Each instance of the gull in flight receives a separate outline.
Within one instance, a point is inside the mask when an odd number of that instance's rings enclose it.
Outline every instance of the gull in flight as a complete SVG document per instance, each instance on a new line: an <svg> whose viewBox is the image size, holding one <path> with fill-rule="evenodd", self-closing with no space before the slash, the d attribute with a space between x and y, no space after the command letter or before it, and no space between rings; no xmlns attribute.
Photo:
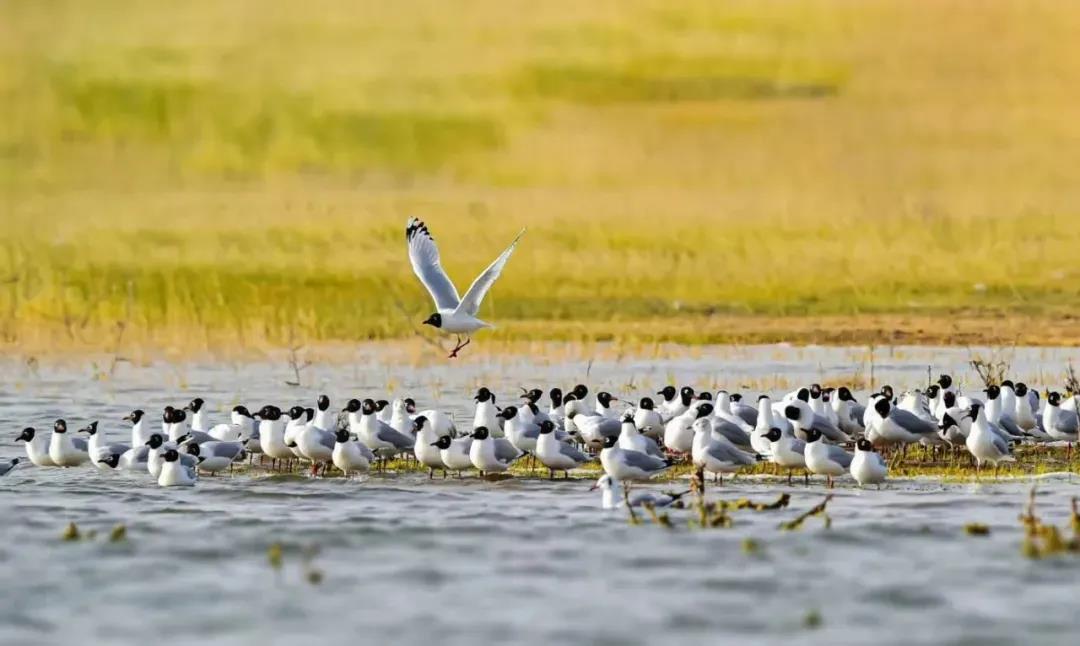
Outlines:
<svg viewBox="0 0 1080 646"><path fill-rule="evenodd" d="M432 296L437 310L422 323L435 327L445 333L457 335L457 343L447 358L455 358L459 351L471 342L470 334L478 330L495 326L476 318L483 299L500 274L525 230L521 231L506 250L475 279L463 298L459 296L456 288L441 265L438 249L426 225L418 219L410 218L405 229L410 259L414 272ZM462 334L466 338L462 344Z"/></svg>

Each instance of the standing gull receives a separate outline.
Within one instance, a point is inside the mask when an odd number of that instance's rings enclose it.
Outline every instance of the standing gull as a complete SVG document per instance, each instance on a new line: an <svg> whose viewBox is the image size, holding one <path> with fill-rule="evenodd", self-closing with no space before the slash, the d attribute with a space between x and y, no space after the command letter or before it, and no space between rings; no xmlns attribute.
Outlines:
<svg viewBox="0 0 1080 646"><path fill-rule="evenodd" d="M471 342L470 335L478 330L495 326L476 317L483 299L499 276L524 232L524 228L515 238L506 250L477 277L463 297L459 297L457 290L441 265L439 251L426 225L416 218L410 218L407 224L405 233L410 259L414 272L433 298L437 311L429 316L423 323L457 336L457 343L447 358L455 358L459 351ZM461 335L465 335L465 342L461 342Z"/></svg>

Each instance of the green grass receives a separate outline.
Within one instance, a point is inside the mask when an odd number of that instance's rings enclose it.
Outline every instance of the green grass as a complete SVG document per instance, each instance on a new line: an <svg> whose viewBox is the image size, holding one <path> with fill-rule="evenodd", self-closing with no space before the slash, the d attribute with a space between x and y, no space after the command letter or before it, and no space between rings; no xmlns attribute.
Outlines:
<svg viewBox="0 0 1080 646"><path fill-rule="evenodd" d="M403 223L410 214L425 217L445 253L445 265L462 287L525 225L530 231L481 312L501 325L495 338L706 342L822 338L819 317L867 320L860 341L888 339L890 329L935 328L937 342L971 342L950 327L958 319L1035 321L1023 330L1054 328L1054 341L1080 342L1067 324L1080 310L1080 196L1072 169L1080 157L1080 52L1071 31L1080 10L1065 3L992 0L976 11L950 3L821 0L658 3L636 0L616 6L474 0L454 6L419 0L393 5L315 0L310 4L196 1L167 9L113 0L89 3L12 1L0 6L0 337L10 348L111 347L122 339L179 347L408 337L430 307L404 259Z"/></svg>

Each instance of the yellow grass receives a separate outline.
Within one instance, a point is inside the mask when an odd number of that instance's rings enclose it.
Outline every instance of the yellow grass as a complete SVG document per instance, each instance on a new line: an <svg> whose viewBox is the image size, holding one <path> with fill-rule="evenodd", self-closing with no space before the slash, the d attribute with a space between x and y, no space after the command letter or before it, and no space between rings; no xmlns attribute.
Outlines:
<svg viewBox="0 0 1080 646"><path fill-rule="evenodd" d="M195 346L384 338L406 336L431 308L404 259L403 222L409 214L426 218L461 289L522 225L530 230L483 310L503 339L778 340L821 340L814 322L826 317L858 329L855 340L888 340L894 330L873 321L919 321L898 331L918 342L920 326L948 343L956 317L997 335L994 317L1056 326L1058 341L1080 342L1071 322L1080 304L1080 118L1080 5L1053 1L772 0L664 2L262 2L4 2L0 12L0 336L7 347L121 344L132 340Z"/></svg>

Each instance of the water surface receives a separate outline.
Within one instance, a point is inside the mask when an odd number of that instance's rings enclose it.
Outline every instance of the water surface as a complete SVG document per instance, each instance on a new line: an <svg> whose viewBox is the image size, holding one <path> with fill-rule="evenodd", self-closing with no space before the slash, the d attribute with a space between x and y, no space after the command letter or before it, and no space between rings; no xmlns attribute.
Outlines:
<svg viewBox="0 0 1080 646"><path fill-rule="evenodd" d="M192 490L162 490L140 475L23 467L0 481L0 572L0 639L5 643L287 643L305 639L383 643L687 643L721 639L774 643L798 640L826 643L1064 643L1080 632L1074 601L1080 561L1076 556L1033 561L1021 556L1019 515L1031 484L1024 480L991 484L896 481L879 491L840 486L830 507L831 530L812 518L799 532L780 532L776 525L822 500L821 485L791 487L750 481L727 485L717 496L771 501L786 490L794 496L790 509L776 512L735 512L733 528L690 532L676 513L677 529L628 525L622 512L603 512L587 481L549 482L543 479L429 481L419 474L375 476L352 480L273 476L206 477ZM348 396L385 394L388 386L468 418L471 391L484 382L509 398L517 386L588 383L628 396L651 392L669 381L777 394L795 383L849 376L858 370L862 349L714 348L665 358L556 362L513 355L494 362L416 368L377 360L313 367L301 388L284 385L291 375L282 363L122 366L107 380L94 380L91 366L2 364L0 456L22 455L11 439L24 424L46 427L61 414L76 424L99 418L115 440L127 435L119 418L134 406L149 410L202 395L218 413L234 403L311 401L324 390L338 403ZM928 362L971 382L966 351L907 348L875 357L875 380L905 388L924 384ZM1014 373L1034 384L1052 383L1074 351L1018 348L1013 357ZM1070 496L1080 495L1077 478L1066 474L1039 479L1039 510L1045 521L1066 523ZM99 533L97 539L66 544L58 538L68 521ZM276 541L286 546L281 571L270 567L266 549ZM117 523L127 524L128 541L111 545L103 536ZM962 527L974 520L991 526L989 537L968 537ZM746 537L760 543L756 554L743 551ZM307 580L311 569L323 575L317 586ZM819 615L820 626L807 627L807 614Z"/></svg>

